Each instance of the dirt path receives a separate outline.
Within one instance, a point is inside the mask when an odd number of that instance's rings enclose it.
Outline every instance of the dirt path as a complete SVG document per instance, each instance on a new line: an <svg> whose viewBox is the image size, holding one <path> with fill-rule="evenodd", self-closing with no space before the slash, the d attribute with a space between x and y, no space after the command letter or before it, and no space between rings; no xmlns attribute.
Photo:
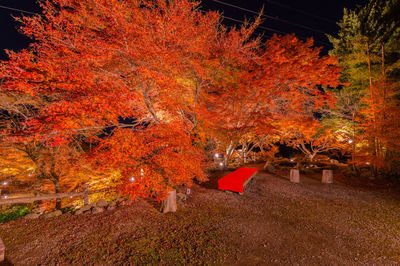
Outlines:
<svg viewBox="0 0 400 266"><path fill-rule="evenodd" d="M331 265L400 264L400 195L383 190L360 189L341 184L324 185L313 178L302 177L302 184L291 184L286 178L261 172L248 187L244 196L215 190L215 180L203 185L195 185L192 190L192 196L187 202L179 204L179 211L174 214L162 215L145 201L140 201L130 206L123 206L116 210L100 214L75 216L66 215L56 218L28 221L20 220L0 225L0 234L7 248L7 262L18 265L49 264L127 264L159 263L166 264L203 263L249 265L280 265L284 264L303 265Z"/></svg>

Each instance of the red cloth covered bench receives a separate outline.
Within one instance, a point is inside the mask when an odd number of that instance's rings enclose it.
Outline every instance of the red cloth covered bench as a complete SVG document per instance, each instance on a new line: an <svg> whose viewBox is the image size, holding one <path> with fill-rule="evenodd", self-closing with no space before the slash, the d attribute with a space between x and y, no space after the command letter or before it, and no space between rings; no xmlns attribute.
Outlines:
<svg viewBox="0 0 400 266"><path fill-rule="evenodd" d="M227 190L237 192L243 194L244 188L251 179L258 173L258 169L254 168L241 168L233 172L218 180L218 188L221 190Z"/></svg>

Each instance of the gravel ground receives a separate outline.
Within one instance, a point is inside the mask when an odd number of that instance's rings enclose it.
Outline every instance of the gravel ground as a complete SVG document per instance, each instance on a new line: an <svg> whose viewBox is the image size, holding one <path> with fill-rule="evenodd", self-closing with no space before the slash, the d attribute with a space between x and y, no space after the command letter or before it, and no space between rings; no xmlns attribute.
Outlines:
<svg viewBox="0 0 400 266"><path fill-rule="evenodd" d="M339 176L333 185L321 184L317 179L319 175L302 176L300 184L291 184L284 173L274 175L261 171L246 188L243 196L233 193L216 190L216 180L228 172L215 172L208 183L193 186L191 198L180 204L177 213L162 215L154 208L154 204L141 200L129 206L122 206L115 210L94 215L86 214L75 216L66 214L59 217L29 221L22 219L0 225L0 235L6 246L6 264L25 265L50 264L135 264L155 263L171 265L182 264L295 265L390 265L400 264L400 194L391 187L381 186L377 188L355 184Z"/></svg>

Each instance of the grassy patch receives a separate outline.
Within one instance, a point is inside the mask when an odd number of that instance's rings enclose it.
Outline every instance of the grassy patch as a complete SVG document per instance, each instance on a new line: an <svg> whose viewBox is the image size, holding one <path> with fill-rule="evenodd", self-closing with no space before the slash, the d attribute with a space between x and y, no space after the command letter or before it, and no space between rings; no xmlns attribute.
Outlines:
<svg viewBox="0 0 400 266"><path fill-rule="evenodd" d="M25 206L15 206L11 208L1 212L0 215L0 223L5 223L10 221L15 220L21 217L22 217L30 212L29 208Z"/></svg>

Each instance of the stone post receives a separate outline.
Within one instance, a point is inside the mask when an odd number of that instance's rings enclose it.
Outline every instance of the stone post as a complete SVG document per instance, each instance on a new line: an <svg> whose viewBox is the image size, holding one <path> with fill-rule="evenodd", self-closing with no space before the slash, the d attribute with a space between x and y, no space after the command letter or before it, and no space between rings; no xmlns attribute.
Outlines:
<svg viewBox="0 0 400 266"><path fill-rule="evenodd" d="M162 202L161 207L161 212L164 213L172 212L176 212L177 208L176 199L176 190L171 190L173 191L168 192L168 197Z"/></svg>
<svg viewBox="0 0 400 266"><path fill-rule="evenodd" d="M298 169L291 169L290 172L290 182L296 183L300 183L300 174Z"/></svg>
<svg viewBox="0 0 400 266"><path fill-rule="evenodd" d="M333 183L333 170L323 170L322 181L322 183L330 184Z"/></svg>
<svg viewBox="0 0 400 266"><path fill-rule="evenodd" d="M0 264L4 261L5 257L5 247L3 242L1 238L0 239Z"/></svg>

